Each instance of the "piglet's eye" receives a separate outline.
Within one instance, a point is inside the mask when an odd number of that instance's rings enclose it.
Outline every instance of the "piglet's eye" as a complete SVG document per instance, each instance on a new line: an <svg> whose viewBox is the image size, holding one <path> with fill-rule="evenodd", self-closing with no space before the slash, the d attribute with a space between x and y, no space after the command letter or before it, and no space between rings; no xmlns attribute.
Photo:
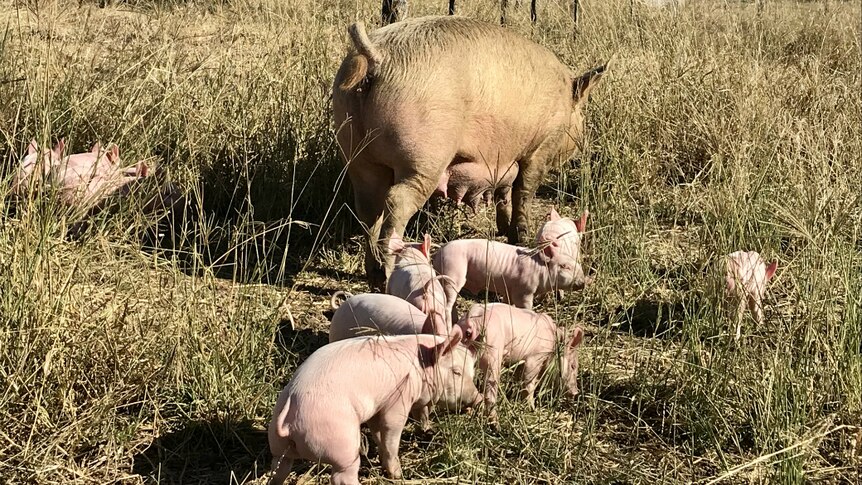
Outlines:
<svg viewBox="0 0 862 485"><path fill-rule="evenodd" d="M459 369L453 369L453 374L455 374L457 376L462 376L462 371Z"/></svg>

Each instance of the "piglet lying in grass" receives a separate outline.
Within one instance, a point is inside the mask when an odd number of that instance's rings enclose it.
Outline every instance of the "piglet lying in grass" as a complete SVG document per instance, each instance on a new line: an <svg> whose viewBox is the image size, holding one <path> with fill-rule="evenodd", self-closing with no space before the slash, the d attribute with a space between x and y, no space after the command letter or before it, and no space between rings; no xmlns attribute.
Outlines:
<svg viewBox="0 0 862 485"><path fill-rule="evenodd" d="M524 360L521 382L522 386L521 397L526 399L530 406L534 408L534 393L540 378L554 358L559 357L560 380L571 397L577 395L578 349L583 340L583 330L578 326L568 335L565 329L557 326L548 314L530 311L499 303L473 305L457 324L468 338L485 344L479 360L480 369L485 373L486 385L484 395L486 409L492 422L497 421L496 401L502 364L510 365Z"/></svg>
<svg viewBox="0 0 862 485"><path fill-rule="evenodd" d="M357 337L329 344L315 351L297 370L278 398L269 428L269 443L273 458L274 484L283 484L295 458L332 465L330 484L359 485L361 435L359 426L366 422L379 449L380 461L389 476L397 480L402 476L398 448L408 414L437 402L452 407L479 403L481 397L473 382L473 357L460 342L462 336L460 328L454 328L449 336L415 335L387 337Z"/></svg>
<svg viewBox="0 0 862 485"><path fill-rule="evenodd" d="M28 193L30 188L37 188L51 172L52 168L55 164L60 162L65 145L65 141L62 139L51 149L39 149L38 144L33 139L28 146L28 150L27 154L21 161L20 165L13 176L11 183L11 193L16 196L23 197Z"/></svg>
<svg viewBox="0 0 862 485"><path fill-rule="evenodd" d="M54 165L52 169L52 182L59 191L60 199L68 205L84 209L89 209L97 205L109 196L119 191L127 190L129 184L148 175L149 168L143 161L129 166L124 166L119 155L119 148L114 144L106 151L102 151L100 146L97 142L89 152L71 155Z"/></svg>
<svg viewBox="0 0 862 485"><path fill-rule="evenodd" d="M754 319L758 325L762 324L763 318L762 300L765 294L767 282L771 279L777 268L777 261L774 261L767 266L759 253L752 251L736 251L725 257L724 287L725 293L725 304L732 309L735 307L736 334L735 339L739 340L741 333L741 324L747 306L752 313Z"/></svg>
<svg viewBox="0 0 862 485"><path fill-rule="evenodd" d="M442 275L448 276L453 280L455 293L464 288L475 294L486 288L500 296L504 301L521 308L532 309L534 298L558 289L580 289L591 282L592 278L586 277L580 264L569 256L553 250L550 245L538 251L482 239L466 239L448 242L433 256L434 268Z"/></svg>
<svg viewBox="0 0 862 485"><path fill-rule="evenodd" d="M387 281L386 293L399 297L411 303L423 312L427 313L435 322L435 327L439 329L446 329L451 328L453 321L450 311L454 306L457 295L453 281L448 276L442 275L438 276L435 271L430 260L431 237L426 234L424 240L421 244L404 244L400 238L393 234L390 240L390 250L396 255L393 270Z"/></svg>

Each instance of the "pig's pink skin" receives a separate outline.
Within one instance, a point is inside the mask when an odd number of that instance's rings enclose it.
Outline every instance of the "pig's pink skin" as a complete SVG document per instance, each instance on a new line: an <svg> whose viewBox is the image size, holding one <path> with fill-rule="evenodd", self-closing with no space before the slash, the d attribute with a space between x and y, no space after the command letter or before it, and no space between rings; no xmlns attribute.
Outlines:
<svg viewBox="0 0 862 485"><path fill-rule="evenodd" d="M404 245L396 235L390 239L390 248L396 255L394 267L387 282L386 293L397 296L409 302L430 316L434 324L434 333L441 335L447 335L453 322L450 310L457 295L448 278L439 278L434 269L429 258L431 241L426 233L424 243Z"/></svg>
<svg viewBox="0 0 862 485"><path fill-rule="evenodd" d="M86 208L92 207L115 192L123 190L130 184L148 174L148 167L141 162L129 167L123 167L119 155L119 149L114 145L108 151L102 151L97 143L90 152L70 155L54 166L52 174L54 185L59 189L61 200L68 205Z"/></svg>
<svg viewBox="0 0 862 485"><path fill-rule="evenodd" d="M432 327L428 316L409 302L393 295L372 293L367 293L348 297L346 301L337 307L330 324L329 335L329 343L357 336L378 333L386 335L413 335L423 333L431 333ZM446 329L437 334L442 335L448 335L450 330Z"/></svg>
<svg viewBox="0 0 862 485"><path fill-rule="evenodd" d="M545 223L541 227L537 233L536 240L537 247L550 247L546 252L552 259L558 253L565 255L576 260L580 260L580 247L586 223L589 214L586 210L577 222L569 218L563 218L552 208Z"/></svg>
<svg viewBox="0 0 862 485"><path fill-rule="evenodd" d="M442 174L434 194L452 199L457 203L465 203L475 211L482 202L487 205L492 202L494 191L498 192L498 202L504 206L509 204L511 200L511 186L518 174L519 169L516 163L510 164L506 169L501 171L496 166L492 167L474 163L465 163L456 159Z"/></svg>
<svg viewBox="0 0 862 485"><path fill-rule="evenodd" d="M359 485L360 424L367 423L372 437L378 445L381 463L388 474L395 479L401 478L401 467L398 455L401 433L411 411L424 408L438 401L454 407L462 403L475 404L481 401L481 396L473 383L473 357L459 342L461 336L460 329L454 329L450 336L419 335L388 337L358 337L329 344L314 352L299 368L279 396L269 428L269 444L273 456L274 484L281 484L289 473L294 459L302 459L329 464L332 468L330 483L341 485Z"/></svg>
<svg viewBox="0 0 862 485"><path fill-rule="evenodd" d="M64 140L60 140L52 150L44 149L40 150L35 140L32 140L28 146L28 153L21 161L20 166L13 176L11 183L11 193L16 196L23 197L31 183L33 176L39 169L41 163L41 177L33 180L37 184L50 174L53 166L61 160L62 155L65 145Z"/></svg>
<svg viewBox="0 0 862 485"><path fill-rule="evenodd" d="M777 261L767 266L760 254L754 251L737 251L728 255L725 259L726 270L724 274L725 298L725 305L730 308L735 308L736 328L735 339L739 339L741 335L741 325L746 307L750 310L755 321L758 325L763 323L763 313L762 300L765 294L767 283L774 274L777 267Z"/></svg>
<svg viewBox="0 0 862 485"><path fill-rule="evenodd" d="M534 393L541 376L547 368L548 364L557 354L557 345L564 346L565 351L560 356L559 365L561 382L570 395L577 396L578 346L582 343L583 333L581 327L576 327L569 338L564 329L558 327L548 314L530 311L499 303L474 304L457 324L470 342L484 342L478 365L486 377L485 394L484 398L487 412L492 422L496 422L496 401L499 385L499 378L503 364L509 365L524 361L521 396L534 408Z"/></svg>
<svg viewBox="0 0 862 485"><path fill-rule="evenodd" d="M329 335L329 343L358 336L379 334L386 335L408 335L425 334L448 335L451 329L444 325L439 325L440 319L435 320L408 302L394 295L370 293L353 296L346 292L338 292L331 298L331 306L335 311L330 324ZM413 417L419 421L424 430L431 429L430 408L425 407L415 412ZM344 302L337 306L336 301L340 298L347 298Z"/></svg>
<svg viewBox="0 0 862 485"><path fill-rule="evenodd" d="M464 239L450 242L443 246L433 257L433 264L439 274L448 276L453 279L456 293L464 288L475 294L486 288L498 294L504 301L521 308L531 309L534 298L554 290L581 287L590 281L584 277L581 265L567 258L563 258L557 261L547 261L541 252L483 239Z"/></svg>

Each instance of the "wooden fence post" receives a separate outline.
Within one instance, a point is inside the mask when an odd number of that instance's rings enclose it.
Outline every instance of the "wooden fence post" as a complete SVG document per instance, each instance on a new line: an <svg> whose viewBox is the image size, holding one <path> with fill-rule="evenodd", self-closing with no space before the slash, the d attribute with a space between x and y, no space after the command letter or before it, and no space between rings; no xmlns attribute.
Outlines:
<svg viewBox="0 0 862 485"><path fill-rule="evenodd" d="M407 0L383 0L381 14L382 20L382 24L386 25L400 20L407 16L408 3Z"/></svg>

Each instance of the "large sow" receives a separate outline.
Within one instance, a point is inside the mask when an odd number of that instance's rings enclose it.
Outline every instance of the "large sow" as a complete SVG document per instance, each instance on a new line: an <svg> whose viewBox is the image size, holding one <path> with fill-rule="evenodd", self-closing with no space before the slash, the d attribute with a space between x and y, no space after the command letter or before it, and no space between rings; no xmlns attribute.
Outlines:
<svg viewBox="0 0 862 485"><path fill-rule="evenodd" d="M408 221L434 193L471 204L493 197L496 204L498 232L515 245L527 242L529 204L555 157L570 157L580 145L584 130L583 108L591 89L597 85L607 64L577 76L549 50L505 28L463 17L441 16L404 20L367 34L361 21L348 28L354 47L341 64L333 85L333 107L338 139L354 192L356 213L369 230L365 260L366 275L373 289L382 290L392 263L392 255L385 253L391 235L402 236Z"/></svg>
<svg viewBox="0 0 862 485"><path fill-rule="evenodd" d="M412 19L389 25L367 35L363 23L354 23L348 29L354 46L339 68L333 86L333 107L337 137L354 191L356 212L369 231L365 268L372 288L382 288L393 257L386 254L389 236L401 236L408 221L434 193L473 205L494 196L498 232L514 244L525 243L529 225L528 209L535 192L555 158L573 156L584 133L583 109L589 94L604 73L606 65L577 76L547 49L505 28L463 17L439 16Z"/></svg>

